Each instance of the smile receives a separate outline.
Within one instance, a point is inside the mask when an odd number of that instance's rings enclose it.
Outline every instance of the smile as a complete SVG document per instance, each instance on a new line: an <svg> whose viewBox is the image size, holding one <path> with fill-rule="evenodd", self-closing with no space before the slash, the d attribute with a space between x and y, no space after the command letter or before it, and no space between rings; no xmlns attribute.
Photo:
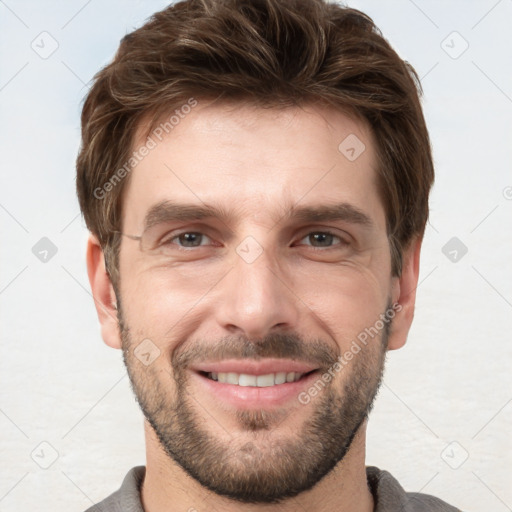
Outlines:
<svg viewBox="0 0 512 512"><path fill-rule="evenodd" d="M215 381L245 387L251 386L256 387L266 387L288 383L295 382L299 380L306 374L297 372L284 372L272 373L261 375L254 375L242 373L210 372L205 375Z"/></svg>
<svg viewBox="0 0 512 512"><path fill-rule="evenodd" d="M221 403L239 410L259 408L270 409L296 403L298 395L318 378L319 368L309 363L283 359L239 360L232 359L228 360L201 363L190 368L191 383L198 396L209 395L212 404Z"/></svg>

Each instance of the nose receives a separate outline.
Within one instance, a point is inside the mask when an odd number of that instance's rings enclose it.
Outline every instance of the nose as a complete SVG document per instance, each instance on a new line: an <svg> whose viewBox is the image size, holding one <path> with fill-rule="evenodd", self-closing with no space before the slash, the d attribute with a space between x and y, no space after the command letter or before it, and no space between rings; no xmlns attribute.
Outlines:
<svg viewBox="0 0 512 512"><path fill-rule="evenodd" d="M221 282L222 289L216 310L218 325L230 333L242 334L251 339L261 339L273 331L278 329L287 331L296 329L299 317L301 300L293 293L290 281L280 267L274 256L264 251L255 261L249 262L238 256L234 257L234 267Z"/></svg>

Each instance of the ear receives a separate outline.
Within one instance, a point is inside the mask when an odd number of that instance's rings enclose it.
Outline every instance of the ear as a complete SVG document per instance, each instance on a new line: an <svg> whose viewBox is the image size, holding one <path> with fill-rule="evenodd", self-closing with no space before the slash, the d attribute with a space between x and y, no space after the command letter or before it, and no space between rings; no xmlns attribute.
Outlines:
<svg viewBox="0 0 512 512"><path fill-rule="evenodd" d="M414 317L414 313L416 294L416 290L418 283L420 255L422 237L420 236L413 240L407 250L405 250L403 256L402 273L400 277L394 277L393 290L393 304L399 303L401 310L396 309L396 314L392 321L388 344L388 350L394 350L402 347L406 342L408 333Z"/></svg>
<svg viewBox="0 0 512 512"><path fill-rule="evenodd" d="M87 245L87 267L89 280L91 287L97 313L101 326L101 332L104 342L110 347L120 349L122 345L117 316L116 297L110 278L106 270L104 255L103 251L97 238L92 233L89 237Z"/></svg>

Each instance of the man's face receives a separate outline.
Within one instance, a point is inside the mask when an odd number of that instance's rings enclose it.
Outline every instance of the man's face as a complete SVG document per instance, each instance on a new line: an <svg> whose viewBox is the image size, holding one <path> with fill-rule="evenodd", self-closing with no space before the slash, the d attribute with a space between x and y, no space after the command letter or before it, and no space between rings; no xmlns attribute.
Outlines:
<svg viewBox="0 0 512 512"><path fill-rule="evenodd" d="M124 236L121 244L119 303L124 357L136 397L166 453L195 479L214 492L245 502L276 502L311 488L343 458L370 408L380 383L390 323L386 323L348 362L343 356L361 333L373 327L396 299L396 278L392 278L384 209L377 191L374 143L366 126L332 110L309 107L279 111L201 102L160 141L152 135L157 144L132 172L123 200L123 234L142 235L142 243ZM212 215L198 216L191 209L209 207ZM147 141L143 136L134 143L134 151ZM177 214L176 205L189 205ZM334 364L341 355L345 364Z"/></svg>

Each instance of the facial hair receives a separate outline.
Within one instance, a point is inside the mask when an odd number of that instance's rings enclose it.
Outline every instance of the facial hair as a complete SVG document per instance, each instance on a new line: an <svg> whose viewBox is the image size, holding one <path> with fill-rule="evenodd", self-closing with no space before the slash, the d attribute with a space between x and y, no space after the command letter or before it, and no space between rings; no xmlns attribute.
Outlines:
<svg viewBox="0 0 512 512"><path fill-rule="evenodd" d="M385 322L381 334L367 343L340 371L344 376L329 381L308 404L297 406L309 408L310 414L299 429L287 438L273 436L288 413L277 410L238 410L234 415L242 432L238 431L226 440L212 433L198 412L197 401L188 390L187 368L193 362L231 358L261 359L266 357L296 359L313 363L320 369L318 379L338 361L339 356L331 345L321 340L304 341L299 335L273 333L260 340L228 337L209 345L195 343L180 351L176 350L171 357L171 371L157 371L157 365L144 366L132 353L136 343L123 317L120 303L118 303L118 316L122 338L123 356L133 391L142 411L167 455L187 473L209 491L242 503L280 503L312 488L344 459L356 434L371 410L382 380L391 320Z"/></svg>

